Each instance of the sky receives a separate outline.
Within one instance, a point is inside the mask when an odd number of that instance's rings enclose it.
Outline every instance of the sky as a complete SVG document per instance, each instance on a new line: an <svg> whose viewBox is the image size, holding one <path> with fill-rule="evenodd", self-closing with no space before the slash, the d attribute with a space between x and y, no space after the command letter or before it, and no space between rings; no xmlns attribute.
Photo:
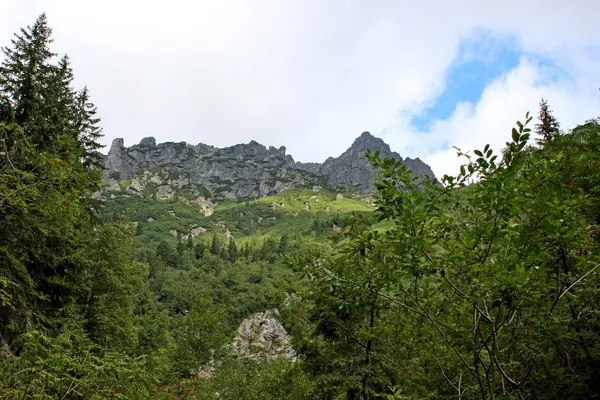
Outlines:
<svg viewBox="0 0 600 400"><path fill-rule="evenodd" d="M600 115L600 0L453 0L370 0L360 1L312 0L234 0L160 1L0 0L0 47L9 45L13 34L45 12L54 33L53 51L70 56L78 88L86 85L102 119L105 145L122 136L127 146L138 143L143 137L154 136L158 142L168 141L209 144L221 147L255 140L265 145L284 146L296 161L321 162L346 150L364 130L381 138L403 157L419 158L428 163L436 175L455 174L464 160L457 158L454 147L470 151L488 144L498 151L510 137L511 128L529 111L535 116L540 98L546 98L563 128L568 129Z"/></svg>

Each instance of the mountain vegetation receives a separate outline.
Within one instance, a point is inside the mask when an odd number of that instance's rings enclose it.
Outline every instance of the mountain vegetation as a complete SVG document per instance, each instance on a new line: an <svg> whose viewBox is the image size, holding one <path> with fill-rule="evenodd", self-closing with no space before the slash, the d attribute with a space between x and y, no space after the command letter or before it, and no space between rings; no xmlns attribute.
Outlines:
<svg viewBox="0 0 600 400"><path fill-rule="evenodd" d="M542 99L537 125L528 114L513 128L503 149L456 150L465 163L456 174L437 180L421 160L402 159L382 141L364 133L343 156L318 164L297 163L282 149L266 148L254 142L223 149L182 143L157 144L151 137L129 148L116 139L107 157L99 153L102 130L88 88L75 89L68 56L59 57L51 51L52 33L44 14L21 31L4 50L0 71L0 399L476 399L593 399L600 391L600 119L591 119L564 132L546 101Z"/></svg>

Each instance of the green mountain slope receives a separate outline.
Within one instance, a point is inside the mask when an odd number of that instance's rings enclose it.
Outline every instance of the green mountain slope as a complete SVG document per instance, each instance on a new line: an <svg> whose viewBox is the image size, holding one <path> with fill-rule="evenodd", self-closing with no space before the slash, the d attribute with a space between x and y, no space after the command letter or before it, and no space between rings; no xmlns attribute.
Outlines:
<svg viewBox="0 0 600 400"><path fill-rule="evenodd" d="M148 191L144 197L114 194L105 200L105 219L129 221L136 225L136 240L147 245L164 240L174 242L180 239L187 240L189 236L198 240L205 240L214 234L234 237L237 241L266 236L279 237L285 234L292 235L307 233L316 229L335 231L340 227L343 219L357 213L370 214L374 209L370 197L349 192L341 193L318 187L311 189L295 189L284 191L274 195L248 201L225 200L216 204L211 204L208 210L194 201L195 194L184 189L177 189L173 197L166 199L158 199Z"/></svg>

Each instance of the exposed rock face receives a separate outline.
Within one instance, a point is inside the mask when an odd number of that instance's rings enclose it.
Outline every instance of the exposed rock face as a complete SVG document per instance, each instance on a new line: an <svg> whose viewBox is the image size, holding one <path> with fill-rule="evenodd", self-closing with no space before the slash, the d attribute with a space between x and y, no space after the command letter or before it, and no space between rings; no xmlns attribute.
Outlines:
<svg viewBox="0 0 600 400"><path fill-rule="evenodd" d="M407 168L411 170L419 177L429 176L435 178L433 172L430 167L418 158L414 159L407 158L403 160L399 154L391 151L389 146L381 139L375 137L368 132L363 132L354 142L349 149L340 156L336 158L330 157L323 164L309 163L295 163L296 168L315 173L325 178L330 186L334 187L349 188L364 192L371 192L375 190L373 186L375 170L371 166L364 154L368 148L371 152L380 151L380 158L391 157L403 161Z"/></svg>
<svg viewBox="0 0 600 400"><path fill-rule="evenodd" d="M337 158L330 157L323 164L295 162L283 146L278 149L264 146L254 141L220 149L204 144L193 145L169 142L158 144L153 137L144 138L136 145L125 147L122 139L115 139L108 154L104 159L104 183L110 190L119 191L118 181L131 180L127 192L132 195L140 195L150 183L158 186L155 192L157 199L169 199L175 195L175 189L189 187L203 196L199 204L204 215L210 215L213 207L207 199L260 197L302 185L313 185L313 190L325 181L331 188L344 188L365 192L372 192L375 172L364 155L367 149L380 152L381 157L392 157L402 160L399 154L392 152L387 143L365 131L347 151ZM434 176L430 167L419 159L406 158L402 162L418 176Z"/></svg>
<svg viewBox="0 0 600 400"><path fill-rule="evenodd" d="M296 162L295 165L296 168L302 170L315 174L320 174L321 163L310 162L304 163L300 162Z"/></svg>
<svg viewBox="0 0 600 400"><path fill-rule="evenodd" d="M203 144L192 146L184 142L176 143L170 142L157 144L153 137L143 139L139 144L126 148L122 139L115 139L104 162L105 169L103 177L106 184L111 184L116 181L131 180L144 172L160 169L171 172L176 178L165 182L171 187L182 187L189 184L199 185L207 189L213 198L244 198L266 196L316 179L314 175L295 169L293 157L286 155L285 146L278 149L271 147L267 148L254 141L220 149ZM156 197L168 198L172 195L167 188L162 186ZM135 182L134 188L139 189L139 182Z"/></svg>
<svg viewBox="0 0 600 400"><path fill-rule="evenodd" d="M295 353L291 345L291 337L276 318L276 314L270 311L266 311L251 315L242 322L238 328L236 336L231 346L231 350L237 357L257 360L262 358L271 359L282 357L291 359L295 359Z"/></svg>
<svg viewBox="0 0 600 400"><path fill-rule="evenodd" d="M192 229L191 228L190 234L192 237L196 237L199 236L207 231L207 229L202 227L197 227Z"/></svg>
<svg viewBox="0 0 600 400"><path fill-rule="evenodd" d="M278 311L266 311L251 315L244 320L239 326L235 337L231 343L224 346L219 350L237 358L255 362L267 359L286 358L293 361L296 360L296 354L291 345L291 337L277 319ZM196 372L196 376L201 379L209 379L214 377L218 368L222 367L222 363L219 359L215 359L215 352L213 349L211 358L209 362L199 367Z"/></svg>
<svg viewBox="0 0 600 400"><path fill-rule="evenodd" d="M200 206L200 210L205 216L209 216L213 214L214 210L214 205L211 201L204 198L204 197L200 196L191 202L198 204Z"/></svg>
<svg viewBox="0 0 600 400"><path fill-rule="evenodd" d="M156 194L156 198L159 199L166 199L171 198L175 195L170 185L162 185L157 188Z"/></svg>

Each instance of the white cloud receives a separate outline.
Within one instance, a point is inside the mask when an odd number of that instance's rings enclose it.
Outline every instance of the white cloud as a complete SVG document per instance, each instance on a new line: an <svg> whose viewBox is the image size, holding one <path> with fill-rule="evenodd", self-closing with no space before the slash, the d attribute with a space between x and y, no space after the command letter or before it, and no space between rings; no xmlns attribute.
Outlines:
<svg viewBox="0 0 600 400"><path fill-rule="evenodd" d="M555 115L566 129L571 128L587 119L600 115L600 96L598 92L598 82L583 73L573 79L568 77L554 81L548 81L548 77L553 72L524 57L516 68L488 85L477 104L465 103L458 104L454 114L445 120L437 121L428 132L419 132L411 131L401 143L394 138L389 140L393 147L403 147L407 153L426 154L422 159L431 165L437 176L456 173L464 160L457 158L455 149L451 145L457 146L464 151L483 148L488 142L497 153L510 138L510 131L517 120L524 121L527 110L535 117L541 96L547 99ZM531 129L536 122L535 119L531 123Z"/></svg>
<svg viewBox="0 0 600 400"><path fill-rule="evenodd" d="M441 147L453 144L469 149L481 143L502 144L515 121L527 110L535 111L541 95L547 98L566 128L598 113L598 58L591 49L600 47L600 27L596 20L600 5L596 0L559 1L555 0L508 1L492 3L473 0L446 2L434 0L417 2L401 1L358 2L306 0L297 2L270 0L244 1L117 1L87 2L71 0L13 2L0 0L0 43L6 44L17 29L31 23L44 10L55 33L55 51L70 53L78 84L87 84L101 114L107 142L122 136L130 145L151 134L161 141L203 142L220 146L256 140L267 145L285 145L296 160L321 162L329 155L339 155L364 129L376 134L386 131L385 140L404 156L420 157L431 163L437 173L447 172L453 157ZM487 87L480 103L459 105L454 115L433 125L431 132L416 132L409 125L410 117L432 102L443 90L446 73L454 58L460 41L483 30L501 36L514 36L524 52L543 55L569 71L571 75L549 83L540 81L544 69L525 59L516 69Z"/></svg>

